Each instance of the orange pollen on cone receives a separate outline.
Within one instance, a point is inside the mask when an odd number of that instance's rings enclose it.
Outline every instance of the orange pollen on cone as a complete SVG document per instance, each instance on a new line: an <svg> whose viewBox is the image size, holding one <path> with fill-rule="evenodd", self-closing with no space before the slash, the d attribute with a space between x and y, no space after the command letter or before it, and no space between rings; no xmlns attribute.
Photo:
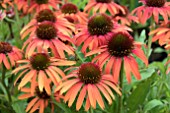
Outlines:
<svg viewBox="0 0 170 113"><path fill-rule="evenodd" d="M36 30L36 34L38 38L42 39L51 40L49 39L54 39L57 35L57 30L52 22L50 22L44 21L46 22L41 22L43 23L39 24Z"/></svg>
<svg viewBox="0 0 170 113"><path fill-rule="evenodd" d="M47 69L47 68L50 64L50 60L48 55L44 53L37 53L33 55L32 55L30 59L30 63L31 63L33 69L40 70L42 70Z"/></svg>
<svg viewBox="0 0 170 113"><path fill-rule="evenodd" d="M104 35L108 33L109 31L110 33L113 28L113 24L111 18L105 14L98 14L93 16L89 19L88 24L88 30L91 35L99 35L97 36L101 35Z"/></svg>
<svg viewBox="0 0 170 113"><path fill-rule="evenodd" d="M113 56L118 57L122 57L127 56L131 53L134 46L133 43L133 39L130 38L129 35L128 35L124 33L119 32L114 34L113 34L111 38L108 40L108 44L107 49L108 47L108 52Z"/></svg>
<svg viewBox="0 0 170 113"><path fill-rule="evenodd" d="M71 13L75 14L79 11L78 10L77 6L71 3L68 3L64 4L61 8L62 13L67 14L73 14Z"/></svg>
<svg viewBox="0 0 170 113"><path fill-rule="evenodd" d="M12 51L12 47L9 43L5 42L0 42L0 53L5 53L3 54L8 53L10 53Z"/></svg>
<svg viewBox="0 0 170 113"><path fill-rule="evenodd" d="M88 62L90 63L85 63L80 66L78 73L79 79L86 84L94 84L99 82L101 78L101 72L99 66L93 63Z"/></svg>
<svg viewBox="0 0 170 113"><path fill-rule="evenodd" d="M113 0L96 0L97 3L109 3Z"/></svg>
<svg viewBox="0 0 170 113"><path fill-rule="evenodd" d="M163 7L166 2L166 0L146 0L146 5L150 7Z"/></svg>
<svg viewBox="0 0 170 113"><path fill-rule="evenodd" d="M48 21L53 22L57 21L56 20L56 18L53 12L49 9L45 9L41 11L37 14L36 19L38 22Z"/></svg>
<svg viewBox="0 0 170 113"><path fill-rule="evenodd" d="M35 0L36 3L40 5L43 4L47 4L48 2L48 0Z"/></svg>

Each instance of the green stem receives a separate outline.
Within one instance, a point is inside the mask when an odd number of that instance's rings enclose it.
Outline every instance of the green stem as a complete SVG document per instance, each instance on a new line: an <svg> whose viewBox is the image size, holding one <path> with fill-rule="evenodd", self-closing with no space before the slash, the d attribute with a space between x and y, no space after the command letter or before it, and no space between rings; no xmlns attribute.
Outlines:
<svg viewBox="0 0 170 113"><path fill-rule="evenodd" d="M8 25L11 37L10 39L14 39L14 36L11 23L9 22L8 21Z"/></svg>
<svg viewBox="0 0 170 113"><path fill-rule="evenodd" d="M90 106L90 113L94 113L93 110L92 106L91 108Z"/></svg>
<svg viewBox="0 0 170 113"><path fill-rule="evenodd" d="M154 36L150 35L148 39L148 47L147 54L147 58L149 58L152 44L152 37ZM154 26L155 22L154 23L154 18L152 16L151 20L150 31L154 30Z"/></svg>
<svg viewBox="0 0 170 113"><path fill-rule="evenodd" d="M2 70L2 84L6 91L8 98L9 103L13 102L12 101L12 100L9 90L7 89L10 89L6 86L5 81L6 68L3 63Z"/></svg>
<svg viewBox="0 0 170 113"><path fill-rule="evenodd" d="M123 64L123 60L122 63L120 73L120 78L119 85L121 90L123 91L123 66L124 68ZM119 96L119 100L118 98L119 102L118 105L118 109L117 113L122 113L123 107L123 100L122 96ZM122 91L122 93L123 93L123 92Z"/></svg>
<svg viewBox="0 0 170 113"><path fill-rule="evenodd" d="M81 52L80 54L76 46L73 44L73 46L75 49L75 53L78 58L81 62L82 63L84 63L84 61L82 57L80 56Z"/></svg>

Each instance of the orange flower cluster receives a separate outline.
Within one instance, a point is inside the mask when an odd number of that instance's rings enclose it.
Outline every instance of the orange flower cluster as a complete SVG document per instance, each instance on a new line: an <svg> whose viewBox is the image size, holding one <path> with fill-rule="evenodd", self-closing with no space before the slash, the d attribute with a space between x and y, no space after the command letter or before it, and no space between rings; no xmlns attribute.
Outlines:
<svg viewBox="0 0 170 113"><path fill-rule="evenodd" d="M133 38L132 33L133 30L129 27L134 23L139 23L144 24L152 18L155 22L152 27L160 24L160 20L159 16L163 16L163 21L159 27L159 28L150 31L149 35L153 36L152 41L154 42L158 40L160 45L166 45L166 49L170 49L170 28L168 19L170 15L170 8L169 3L164 0L139 0L144 4L135 9L130 14L128 7L117 4L112 0L89 0L83 11L80 11L76 5L66 0L65 1L57 0L14 0L14 2L17 6L19 12L30 16L31 20L27 25L24 25L20 33L21 38L24 42L22 47L22 51L5 42L0 42L0 61L7 69L11 69L17 63L17 67L11 73L17 75L14 85L18 85L19 90L24 93L17 98L22 99L26 99L30 98L32 99L28 104L26 108L26 112L34 113L36 110L40 113L44 113L45 108L51 104L51 110L53 113L55 107L53 101L68 103L68 107L75 105L77 111L84 108L87 112L91 106L94 110L98 107L105 109L106 102L112 104L115 99L115 96L122 96L120 87L119 89L121 70L126 77L128 83L132 83L132 74L138 81L142 78L136 58L147 66L148 66L148 59L142 49L144 45ZM12 3L6 0L1 4L4 8ZM84 55L83 60L81 58L80 52Z"/></svg>

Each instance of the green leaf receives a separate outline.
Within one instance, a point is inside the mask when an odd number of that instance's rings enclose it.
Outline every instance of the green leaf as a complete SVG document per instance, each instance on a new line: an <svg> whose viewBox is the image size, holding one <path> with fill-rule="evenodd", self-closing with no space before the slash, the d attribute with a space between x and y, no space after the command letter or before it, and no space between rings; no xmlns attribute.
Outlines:
<svg viewBox="0 0 170 113"><path fill-rule="evenodd" d="M151 110L156 107L159 106L163 105L163 103L159 100L155 99L150 101L144 106L144 110L145 112Z"/></svg>
<svg viewBox="0 0 170 113"><path fill-rule="evenodd" d="M166 71L164 64L161 62L153 62L152 65L151 63L149 67L156 69L159 69L160 70L163 75L164 73L165 75Z"/></svg>
<svg viewBox="0 0 170 113"><path fill-rule="evenodd" d="M147 79L140 82L132 92L130 96L129 97L128 99L127 97L127 107L126 107L128 111L128 113L132 113L136 111L140 105L142 105L145 100L146 97L150 89L151 83L154 79L155 76L158 76L155 74L156 73L152 74L152 76Z"/></svg>
<svg viewBox="0 0 170 113"><path fill-rule="evenodd" d="M21 101L16 101L12 103L12 106L16 113L26 113L25 110L26 101L23 101L19 100Z"/></svg>

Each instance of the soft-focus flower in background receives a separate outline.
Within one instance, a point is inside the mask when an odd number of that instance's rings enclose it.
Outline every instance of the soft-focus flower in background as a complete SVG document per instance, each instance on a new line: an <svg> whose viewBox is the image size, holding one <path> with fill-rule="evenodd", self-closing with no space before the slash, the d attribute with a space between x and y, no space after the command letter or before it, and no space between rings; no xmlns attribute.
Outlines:
<svg viewBox="0 0 170 113"><path fill-rule="evenodd" d="M93 109L96 109L97 103L103 109L105 108L104 99L104 98L109 102L107 103L112 104L112 100L116 99L115 98L113 91L121 96L121 93L116 85L112 80L113 79L111 75L109 74L103 74L101 71L101 70L98 65L90 62L86 63L84 63L79 67L77 67L77 69L73 71L68 75L62 79L62 84L61 84L57 87L56 91L58 91L62 94L66 92L64 99L65 102L68 102L68 106L71 107L76 100L76 110L78 111L82 106L84 101L86 101L85 106L85 111L89 111L87 110L92 106ZM76 98L77 96L77 100Z"/></svg>
<svg viewBox="0 0 170 113"><path fill-rule="evenodd" d="M129 84L131 81L131 71L137 79L141 79L141 77L139 71L138 65L134 57L134 55L141 59L146 65L148 65L148 61L147 58L141 48L141 44L134 41L132 36L127 32L115 32L117 33L113 33L113 34L108 41L106 45L100 47L100 49L97 49L86 54L86 56L88 56L97 53L101 53L94 58L92 62L96 62L97 61L100 65L102 69L104 66L104 64L106 64L105 68L105 72L108 73L112 73L113 77L113 79L112 79L116 84L117 82L118 84L121 67L124 68L126 77Z"/></svg>
<svg viewBox="0 0 170 113"><path fill-rule="evenodd" d="M71 23L67 21L68 20L62 17L60 17L56 14L57 13L49 9L44 9L35 14L34 18L32 19L31 20L21 31L20 33L21 35L21 39L25 38L31 31L31 34L34 34L35 30L39 23L40 24L41 22L48 21L54 23L55 26L59 32L61 32L66 35L70 36L75 30L74 24Z"/></svg>
<svg viewBox="0 0 170 113"><path fill-rule="evenodd" d="M152 40L154 42L158 40L158 42L161 46L168 43L170 40L170 21L167 23L163 22L158 28L151 31L150 31L149 35L153 35Z"/></svg>
<svg viewBox="0 0 170 113"><path fill-rule="evenodd" d="M90 50L92 50L99 47L100 46L106 43L108 38L110 37L113 32L115 32L124 30L131 30L130 28L123 26L120 25L112 20L111 17L105 14L97 14L88 19L90 20L88 20L85 24L78 24L77 26L77 30L81 31L75 35L74 39L77 46L79 46L83 43L84 43L82 47L82 52L85 53L86 53L86 50L89 46Z"/></svg>
<svg viewBox="0 0 170 113"><path fill-rule="evenodd" d="M48 87L49 90L42 89L44 90L40 91L38 87L38 83L36 82L35 81L34 88L34 93L31 92L32 89L27 87L25 87L21 88L21 92L25 92L17 98L21 99L19 100L26 99L30 99L30 101L27 106L26 108L26 112L33 113L37 110L40 112L38 113L44 113L45 108L49 105L47 104L51 104L51 112L55 111L54 110L54 106L53 103L50 102L52 101L51 94L52 96L51 91L51 81L50 79L46 79L45 83L45 87ZM59 99L59 96L58 97Z"/></svg>
<svg viewBox="0 0 170 113"><path fill-rule="evenodd" d="M1 0L0 3L0 5L3 6L1 7L5 9L9 6L12 6L13 8L13 4L11 0Z"/></svg>
<svg viewBox="0 0 170 113"><path fill-rule="evenodd" d="M68 18L69 17L74 20L74 23L84 23L87 19L87 14L83 12L79 11L78 7L74 4L72 3L66 3L62 5L59 12L58 13L59 16Z"/></svg>
<svg viewBox="0 0 170 113"><path fill-rule="evenodd" d="M147 20L153 16L155 22L158 23L159 21L159 16L160 14L163 18L165 23L169 22L168 21L168 19L170 12L170 2L168 2L165 0L138 0L143 3L143 5L138 7L132 11L132 14L136 14L136 15L139 19L139 21L143 24L145 24Z"/></svg>
<svg viewBox="0 0 170 113"><path fill-rule="evenodd" d="M119 5L113 2L113 0L89 0L89 3L85 6L84 11L84 12L88 11L88 12L92 11L93 13L94 14L98 12L101 13L106 13L104 12L109 11L110 14L113 15L117 14L119 11L122 11L124 15L125 13L125 12L123 8Z"/></svg>
<svg viewBox="0 0 170 113"><path fill-rule="evenodd" d="M113 15L113 19L118 22L120 22L120 24L130 26L132 22L140 23L139 22L138 17L136 17L130 14L130 13L127 7L125 6L120 6L124 9L125 13L124 13L120 10L114 17Z"/></svg>
<svg viewBox="0 0 170 113"><path fill-rule="evenodd" d="M48 9L52 8L53 9L58 10L59 5L58 7L58 5L62 3L61 0L31 0L30 3L28 10L28 13L34 12L38 12L44 9Z"/></svg>
<svg viewBox="0 0 170 113"><path fill-rule="evenodd" d="M22 51L15 47L11 45L7 42L0 42L0 62L1 66L2 64L8 69L9 69L14 66L16 65L16 61L21 60L23 55L22 56Z"/></svg>

